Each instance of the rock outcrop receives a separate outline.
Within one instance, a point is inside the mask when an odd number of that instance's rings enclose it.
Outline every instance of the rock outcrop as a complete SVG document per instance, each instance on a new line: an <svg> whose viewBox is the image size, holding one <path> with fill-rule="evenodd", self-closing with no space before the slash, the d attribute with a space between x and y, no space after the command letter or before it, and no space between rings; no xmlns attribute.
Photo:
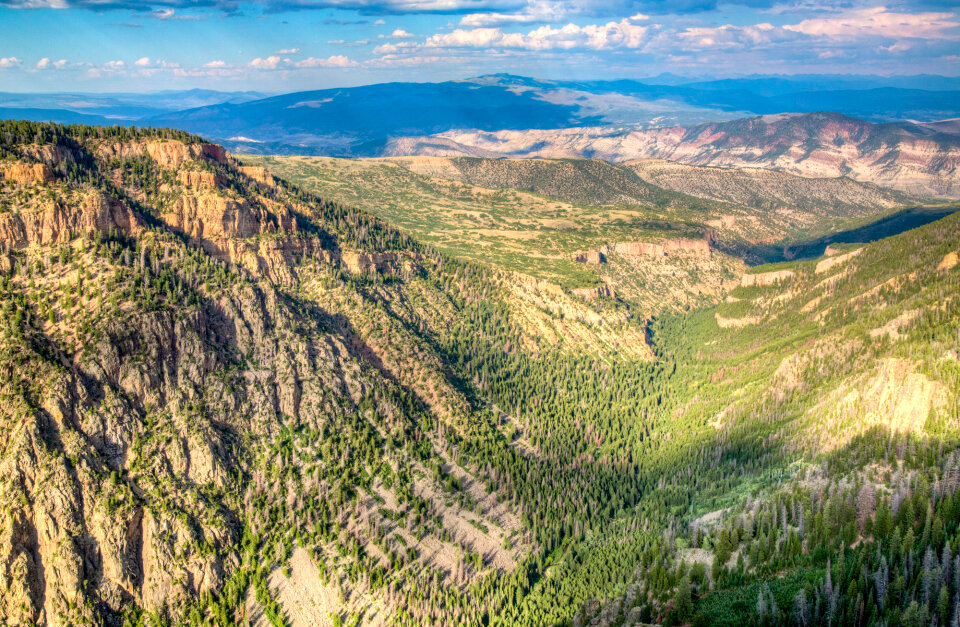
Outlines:
<svg viewBox="0 0 960 627"><path fill-rule="evenodd" d="M947 253L938 265L937 268L938 271L947 271L957 266L960 261L960 257L956 251L952 251Z"/></svg>
<svg viewBox="0 0 960 627"><path fill-rule="evenodd" d="M862 252L862 247L844 254L836 254L829 256L817 263L815 267L815 274L821 274L827 272L833 268L843 264L858 255Z"/></svg>
<svg viewBox="0 0 960 627"><path fill-rule="evenodd" d="M129 158L146 155L153 159L161 167L167 169L177 169L185 163L197 159L206 159L221 164L227 164L229 160L229 155L223 147L215 144L201 143L186 143L174 140L143 140L145 141L119 142L102 145L98 150L96 156L101 159L122 158Z"/></svg>
<svg viewBox="0 0 960 627"><path fill-rule="evenodd" d="M17 152L23 159L36 162L41 162L53 166L64 164L76 163L76 156L71 148L61 145L26 145L18 147Z"/></svg>
<svg viewBox="0 0 960 627"><path fill-rule="evenodd" d="M352 272L357 273L382 271L390 267L391 264L397 261L397 255L390 253L378 253L374 254L352 251L344 251L340 253L340 260L346 269Z"/></svg>
<svg viewBox="0 0 960 627"><path fill-rule="evenodd" d="M257 182L271 187L276 185L276 182L274 178L265 167L259 166L241 166L237 169L244 175Z"/></svg>
<svg viewBox="0 0 960 627"><path fill-rule="evenodd" d="M586 300L594 300L598 298L615 298L616 296L615 290L610 286L605 284L594 287L586 288L577 288L570 290L573 294Z"/></svg>
<svg viewBox="0 0 960 627"><path fill-rule="evenodd" d="M82 235L96 231L106 232L112 229L134 234L144 228L143 220L128 207L115 199L100 192L90 192L74 206L67 206L60 202L49 202L45 207L26 213L0 213L0 240L7 248L20 249L32 245L47 245L67 242Z"/></svg>
<svg viewBox="0 0 960 627"><path fill-rule="evenodd" d="M293 232L297 230L296 222L289 208L276 204L271 212L265 205L244 199L233 199L220 194L210 193L191 194L179 197L171 210L162 215L162 219L169 227L198 241L216 244L219 240L248 238L260 235L282 232Z"/></svg>
<svg viewBox="0 0 960 627"><path fill-rule="evenodd" d="M794 271L788 270L779 270L760 273L746 274L742 276L740 284L744 287L755 286L769 286L792 278L796 275Z"/></svg>
<svg viewBox="0 0 960 627"><path fill-rule="evenodd" d="M579 253L574 257L576 262L594 265L599 265L606 262L606 251L596 250L598 251L590 251Z"/></svg>
<svg viewBox="0 0 960 627"><path fill-rule="evenodd" d="M192 190L207 190L214 189L223 183L221 180L214 172L188 170L184 170L179 173L178 177L181 183L186 187Z"/></svg>
<svg viewBox="0 0 960 627"><path fill-rule="evenodd" d="M53 182L55 178L54 173L51 167L44 163L27 164L25 163L17 163L8 165L2 167L3 180L9 181L23 185L28 185L45 184Z"/></svg>
<svg viewBox="0 0 960 627"><path fill-rule="evenodd" d="M684 255L708 259L712 256L710 239L698 239L682 238L680 239L669 239L658 243L650 242L620 242L612 244L612 250L618 254L657 257L676 255Z"/></svg>

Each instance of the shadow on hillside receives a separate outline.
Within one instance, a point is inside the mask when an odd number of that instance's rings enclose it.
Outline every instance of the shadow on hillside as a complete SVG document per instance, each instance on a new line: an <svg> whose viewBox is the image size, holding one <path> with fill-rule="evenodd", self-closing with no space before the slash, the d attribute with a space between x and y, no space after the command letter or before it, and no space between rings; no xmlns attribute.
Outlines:
<svg viewBox="0 0 960 627"><path fill-rule="evenodd" d="M751 265L784 261L815 258L823 255L830 244L865 244L896 235L941 219L960 211L960 203L935 207L915 206L885 215L855 227L813 239L791 243L785 246L766 244L747 246L736 244L728 245L730 253L740 257Z"/></svg>
<svg viewBox="0 0 960 627"><path fill-rule="evenodd" d="M869 243L926 225L960 211L960 204L937 207L912 207L882 217L874 221L855 228L842 231L812 240L791 245L784 250L784 258L789 259L799 259L823 256L826 247L832 244L855 243Z"/></svg>

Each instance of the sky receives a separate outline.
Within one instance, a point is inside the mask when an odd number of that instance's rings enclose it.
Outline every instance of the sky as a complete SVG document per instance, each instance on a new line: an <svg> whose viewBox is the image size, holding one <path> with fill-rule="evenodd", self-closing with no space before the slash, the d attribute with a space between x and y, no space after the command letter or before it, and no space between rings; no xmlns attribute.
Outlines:
<svg viewBox="0 0 960 627"><path fill-rule="evenodd" d="M717 78L758 74L960 74L960 9L956 0L926 0L909 2L740 0L730 3L713 0L257 0L159 0L153 3L127 0L0 0L0 91L35 92L126 92L197 88L275 93L392 81L438 81L502 72L552 79L644 78L667 72L684 76Z"/></svg>

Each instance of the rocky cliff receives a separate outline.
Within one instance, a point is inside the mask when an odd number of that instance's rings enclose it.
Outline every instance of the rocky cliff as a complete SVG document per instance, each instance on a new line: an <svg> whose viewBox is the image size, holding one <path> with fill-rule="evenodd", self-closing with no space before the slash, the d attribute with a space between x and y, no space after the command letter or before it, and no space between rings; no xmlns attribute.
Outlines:
<svg viewBox="0 0 960 627"><path fill-rule="evenodd" d="M624 255L633 255L653 257L662 257L676 255L697 257L707 259L711 258L711 248L710 239L696 239L683 238L679 239L668 239L661 242L620 242L612 244L612 251Z"/></svg>
<svg viewBox="0 0 960 627"><path fill-rule="evenodd" d="M654 158L701 166L769 168L807 177L849 177L858 181L872 182L916 195L960 198L960 137L909 123L874 124L832 112L759 116L726 122L704 123L693 126L649 129L573 128L566 129L481 132L477 131L448 131L437 136L450 144L464 146L462 155L482 151L489 156L514 156L556 158L589 157L615 161ZM417 142L407 141L408 154L418 154ZM456 154L449 148L445 154Z"/></svg>
<svg viewBox="0 0 960 627"><path fill-rule="evenodd" d="M188 136L96 128L75 136L37 124L26 137L2 133L8 183L0 192L0 300L4 312L0 333L0 413L0 623L11 625L123 624L152 617L164 624L181 624L205 615L209 625L249 624L247 593L258 616L276 614L266 576L290 558L295 542L309 549L314 587L332 583L384 608L383 583L347 577L352 567L384 577L436 577L435 594L511 567L530 544L513 513L453 459L446 466L469 496L437 480L432 458L452 455L436 424L454 434L471 407L430 347L428 325L455 317L449 301L424 274L440 262L366 214L284 189L263 172L240 170L223 149ZM398 584L389 601L421 616L435 601ZM321 620L364 605L335 603L314 617ZM378 511L377 500L390 503L399 518L418 511L405 525ZM425 319L407 300L434 300ZM468 566L446 557L459 551L478 556ZM44 192L24 195L25 185Z"/></svg>

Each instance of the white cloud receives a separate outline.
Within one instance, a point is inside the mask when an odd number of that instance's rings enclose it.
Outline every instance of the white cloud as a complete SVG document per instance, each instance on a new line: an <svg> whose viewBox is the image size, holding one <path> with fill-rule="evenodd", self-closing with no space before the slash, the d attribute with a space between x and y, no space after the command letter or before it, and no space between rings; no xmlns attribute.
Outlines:
<svg viewBox="0 0 960 627"><path fill-rule="evenodd" d="M401 46L396 44L387 43L376 47L373 50L373 54L381 55L382 54L393 54L398 52L401 50Z"/></svg>
<svg viewBox="0 0 960 627"><path fill-rule="evenodd" d="M527 23L541 21L541 17L528 13L506 13L490 12L488 13L475 13L466 15L459 21L459 26L466 28L488 27L514 23Z"/></svg>
<svg viewBox="0 0 960 627"><path fill-rule="evenodd" d="M396 29L389 37L396 38L411 38L415 36L408 32L403 29Z"/></svg>
<svg viewBox="0 0 960 627"><path fill-rule="evenodd" d="M325 58L309 57L295 62L288 58L284 58L275 55L264 58L256 58L247 65L251 68L261 70L291 69L296 68L302 69L309 68L343 68L357 66L356 62L343 55L335 55Z"/></svg>
<svg viewBox="0 0 960 627"><path fill-rule="evenodd" d="M806 19L794 25L785 25L784 29L812 36L820 36L832 38L857 38L867 36L876 36L889 38L960 39L957 28L960 24L955 14L942 12L900 13L888 11L886 7L872 7L845 11L835 16Z"/></svg>
<svg viewBox="0 0 960 627"><path fill-rule="evenodd" d="M762 46L777 41L796 39L797 35L785 31L768 23L746 26L737 26L728 24L713 28L700 27L688 28L674 35L683 41L684 45L693 49L707 49L738 48Z"/></svg>
<svg viewBox="0 0 960 627"><path fill-rule="evenodd" d="M386 24L385 20L381 19L377 19L373 24L375 26L381 26Z"/></svg>
<svg viewBox="0 0 960 627"><path fill-rule="evenodd" d="M103 65L103 69L110 71L117 71L122 70L125 66L124 61L120 60L113 60L107 62Z"/></svg>
<svg viewBox="0 0 960 627"><path fill-rule="evenodd" d="M320 67L343 68L357 66L356 62L343 55L334 55L327 58L317 58L311 57L295 63L293 65L299 68L313 68Z"/></svg>
<svg viewBox="0 0 960 627"><path fill-rule="evenodd" d="M34 68L38 70L55 69L63 69L68 65L68 61L64 59L54 61L47 57L39 59Z"/></svg>
<svg viewBox="0 0 960 627"><path fill-rule="evenodd" d="M571 14L567 3L550 0L528 0L527 4L521 11L508 13L498 12L490 12L472 13L461 18L459 26L465 28L490 27L511 24L534 23L554 23L564 20Z"/></svg>
<svg viewBox="0 0 960 627"><path fill-rule="evenodd" d="M257 69L271 70L276 69L282 60L279 56L274 55L263 59L258 57L249 63L250 67Z"/></svg>
<svg viewBox="0 0 960 627"><path fill-rule="evenodd" d="M880 46L880 50L893 54L906 51L912 49L913 45L909 42L905 41L899 41L887 46Z"/></svg>
<svg viewBox="0 0 960 627"><path fill-rule="evenodd" d="M201 20L200 16L192 15L177 15L174 8L164 8L162 9L158 9L150 14L153 18L161 20L192 21Z"/></svg>
<svg viewBox="0 0 960 627"><path fill-rule="evenodd" d="M23 63L19 58L15 57L4 57L0 59L0 69L5 69L9 68L18 67Z"/></svg>
<svg viewBox="0 0 960 627"><path fill-rule="evenodd" d="M621 48L639 48L645 43L649 27L635 24L626 18L618 22L609 22L605 24L581 26L571 23L558 28L548 25L543 26L526 33L505 33L499 28L491 28L457 29L449 33L433 35L424 42L423 47L428 48L510 48L534 50L566 49L583 48L598 50Z"/></svg>
<svg viewBox="0 0 960 627"><path fill-rule="evenodd" d="M365 65L376 67L387 67L398 66L411 67L434 63L448 63L454 61L458 61L461 59L452 59L449 55L433 56L400 56L388 54L380 58L369 61Z"/></svg>
<svg viewBox="0 0 960 627"><path fill-rule="evenodd" d="M275 52L278 55L298 55L302 54L301 48L288 48L286 49L281 49Z"/></svg>
<svg viewBox="0 0 960 627"><path fill-rule="evenodd" d="M137 59L134 64L139 67L146 67L150 65L151 63L149 57L142 57L138 59Z"/></svg>
<svg viewBox="0 0 960 627"><path fill-rule="evenodd" d="M203 65L204 68L213 69L222 69L227 67L227 63L222 60L213 60Z"/></svg>

